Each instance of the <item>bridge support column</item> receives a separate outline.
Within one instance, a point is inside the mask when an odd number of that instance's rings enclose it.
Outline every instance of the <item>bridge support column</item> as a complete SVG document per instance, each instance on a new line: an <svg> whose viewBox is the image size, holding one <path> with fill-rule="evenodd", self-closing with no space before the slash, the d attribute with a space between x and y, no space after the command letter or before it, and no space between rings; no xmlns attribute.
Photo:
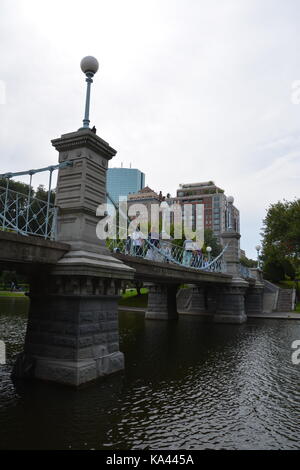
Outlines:
<svg viewBox="0 0 300 470"><path fill-rule="evenodd" d="M235 279L230 285L226 286L221 286L219 290L217 308L215 315L214 313L213 321L216 323L243 323L247 321L247 317L245 311L245 292L249 284L242 279Z"/></svg>
<svg viewBox="0 0 300 470"><path fill-rule="evenodd" d="M176 298L176 295L178 287L177 285L150 285L149 288L148 301L148 305L147 310L145 316L146 319L165 320L173 320L178 318Z"/></svg>
<svg viewBox="0 0 300 470"><path fill-rule="evenodd" d="M213 320L217 323L243 323L247 321L247 318L245 310L245 294L249 284L247 281L240 277L239 261L240 249L239 244L240 234L229 227L228 231L221 234L223 245L227 245L228 247L224 254L224 260L226 263L227 269L227 273L233 276L230 285L223 286L218 287L217 305Z"/></svg>
<svg viewBox="0 0 300 470"><path fill-rule="evenodd" d="M213 314L216 312L218 303L218 291L217 287L213 287L209 286L207 290L207 309L208 313Z"/></svg>
<svg viewBox="0 0 300 470"><path fill-rule="evenodd" d="M124 365L123 355L119 350L118 316L117 309L119 282L113 280L99 279L87 276L60 277L52 276L44 279L43 286L40 281L33 285L30 295L30 307L24 352L18 358L12 374L18 378L33 378L56 382L67 385L77 386L123 369Z"/></svg>
<svg viewBox="0 0 300 470"><path fill-rule="evenodd" d="M245 301L245 307L246 313L247 315L256 314L262 314L263 312L263 297L264 285L260 283L257 282L254 286L249 286L249 287L246 292Z"/></svg>
<svg viewBox="0 0 300 470"><path fill-rule="evenodd" d="M19 378L34 378L61 383L66 385L77 386L123 369L124 365L123 355L119 350L119 341L117 304L119 296L120 281L95 278L91 276L48 276L44 281L42 286L40 280L32 285L30 296L31 302L24 351L18 358L12 375Z"/></svg>
<svg viewBox="0 0 300 470"><path fill-rule="evenodd" d="M205 291L204 287L193 287L192 290L191 297L190 306L189 310L198 314L204 313L206 311L205 300Z"/></svg>
<svg viewBox="0 0 300 470"><path fill-rule="evenodd" d="M195 286L192 288L190 301L188 309L185 313L191 315L199 316L206 321L212 320L212 315L208 312L207 307L207 289L202 286Z"/></svg>

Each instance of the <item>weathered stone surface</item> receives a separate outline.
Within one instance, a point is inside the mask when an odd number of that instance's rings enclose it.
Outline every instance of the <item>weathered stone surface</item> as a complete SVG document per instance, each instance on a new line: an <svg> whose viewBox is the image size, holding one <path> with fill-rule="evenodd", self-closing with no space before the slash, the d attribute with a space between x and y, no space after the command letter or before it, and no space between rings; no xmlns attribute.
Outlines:
<svg viewBox="0 0 300 470"><path fill-rule="evenodd" d="M34 271L43 268L44 270L56 264L58 260L64 256L70 248L69 244L46 240L40 237L27 237L13 233L0 231L0 267L14 269L29 274Z"/></svg>
<svg viewBox="0 0 300 470"><path fill-rule="evenodd" d="M246 292L245 297L245 310L247 315L250 314L262 314L263 312L263 294L264 286L257 282L254 286L249 286L249 287Z"/></svg>
<svg viewBox="0 0 300 470"><path fill-rule="evenodd" d="M63 384L73 386L78 386L116 372L124 369L124 358L122 352L113 352L107 356L93 359L88 358L75 361L66 361L47 358L37 358L33 377L47 381L52 381Z"/></svg>
<svg viewBox="0 0 300 470"><path fill-rule="evenodd" d="M52 140L52 144L59 153L59 162L70 161L74 165L59 169L58 176L56 198L55 204L60 208L58 224L59 224L58 239L69 243L72 250L84 250L99 253L108 253L104 243L96 237L96 228L99 218L95 215L98 205L106 202L106 173L109 160L117 153L112 147L89 129L82 130L62 135L60 138Z"/></svg>
<svg viewBox="0 0 300 470"><path fill-rule="evenodd" d="M213 321L216 323L243 323L247 321L247 317L245 311L245 292L249 284L241 279L233 281L231 285L226 287L222 286L219 288L217 310L213 317Z"/></svg>
<svg viewBox="0 0 300 470"><path fill-rule="evenodd" d="M145 314L145 318L148 319L164 320L177 319L178 317L177 309L176 296L178 286L170 285L149 285L148 301L148 305L147 310Z"/></svg>
<svg viewBox="0 0 300 470"><path fill-rule="evenodd" d="M160 262L129 256L119 253L114 253L113 257L124 262L135 270L134 274L134 278L139 281L161 284L170 284L179 285L183 283L188 283L198 285L204 283L209 283L213 286L215 283L226 284L230 284L232 278L232 274L228 274L197 270L176 264Z"/></svg>
<svg viewBox="0 0 300 470"><path fill-rule="evenodd" d="M183 294L188 294L184 296L185 300L183 304L181 301L181 307L182 308L178 309L178 313L188 315L193 315L197 316L206 322L212 321L213 318L211 314L208 310L208 292L209 288L206 284L201 286L192 286L181 290ZM177 294L177 306L178 304L178 296Z"/></svg>
<svg viewBox="0 0 300 470"><path fill-rule="evenodd" d="M115 372L123 367L123 356L119 349L119 336L118 331L117 308L118 295L108 295L105 286L101 295L92 294L86 295L86 286L90 285L89 279L75 276L67 281L62 277L49 276L41 279L39 283L37 279L31 284L32 290L30 294L31 302L25 344L24 355L19 360L20 364L16 368L18 375L22 377L22 364L34 364L31 368L31 376L50 381L54 380L64 384L78 386L88 379L93 380L101 376ZM118 290L117 283L113 287L112 281L108 284L104 284L109 291L114 293ZM76 290L76 294L71 294L72 289ZM80 289L76 288L80 284Z"/></svg>

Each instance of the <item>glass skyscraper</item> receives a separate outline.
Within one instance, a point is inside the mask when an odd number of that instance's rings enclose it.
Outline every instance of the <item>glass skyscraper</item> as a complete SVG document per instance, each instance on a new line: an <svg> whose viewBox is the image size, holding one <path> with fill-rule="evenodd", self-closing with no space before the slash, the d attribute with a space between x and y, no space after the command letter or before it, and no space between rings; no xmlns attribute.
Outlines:
<svg viewBox="0 0 300 470"><path fill-rule="evenodd" d="M144 188L145 186L145 174L139 170L130 168L109 168L107 171L107 191L112 199L118 204L120 196L126 196L130 193L135 193Z"/></svg>

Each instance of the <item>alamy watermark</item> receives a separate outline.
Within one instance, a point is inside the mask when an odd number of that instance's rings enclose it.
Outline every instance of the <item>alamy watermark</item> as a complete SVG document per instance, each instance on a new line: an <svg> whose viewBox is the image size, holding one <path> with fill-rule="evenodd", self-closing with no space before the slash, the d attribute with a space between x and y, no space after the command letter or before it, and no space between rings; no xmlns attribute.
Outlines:
<svg viewBox="0 0 300 470"><path fill-rule="evenodd" d="M0 81L0 105L3 104L3 105L6 104L6 85L5 81L1 80Z"/></svg>
<svg viewBox="0 0 300 470"><path fill-rule="evenodd" d="M2 365L6 364L6 347L4 341L1 341L0 339L0 365Z"/></svg>
<svg viewBox="0 0 300 470"><path fill-rule="evenodd" d="M159 204L154 204L148 205L141 203L132 204L128 207L127 199L120 198L117 210L114 205L108 203L99 205L96 212L97 217L102 217L98 223L96 229L96 234L99 239L104 240L108 238L125 240L128 236L131 237L137 229L147 238L149 232L160 232L160 238L165 240L176 239L188 239L195 240L201 248L204 243L204 204L186 204L182 207L178 204L168 205L164 200Z"/></svg>
<svg viewBox="0 0 300 470"><path fill-rule="evenodd" d="M295 365L299 365L300 363L300 340L294 340L291 346L292 349L296 349L295 350L292 354L291 359L293 364Z"/></svg>

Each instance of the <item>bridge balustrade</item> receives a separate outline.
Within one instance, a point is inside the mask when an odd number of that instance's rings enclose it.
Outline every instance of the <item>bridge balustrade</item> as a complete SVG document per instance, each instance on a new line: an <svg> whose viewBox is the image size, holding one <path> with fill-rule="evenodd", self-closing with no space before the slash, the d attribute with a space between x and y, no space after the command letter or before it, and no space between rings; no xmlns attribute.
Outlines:
<svg viewBox="0 0 300 470"><path fill-rule="evenodd" d="M140 246L134 245L131 239L107 239L106 244L110 251L116 253L121 253L125 255L141 258L151 261L166 263L171 263L183 266L188 268L206 271L226 273L226 265L223 259L223 255L227 248L227 245L220 254L216 257L208 260L202 253L200 254L195 252L190 255L184 248L167 240L159 240L157 245L144 237L143 242Z"/></svg>
<svg viewBox="0 0 300 470"><path fill-rule="evenodd" d="M58 209L51 201L51 195L55 193L51 188L53 171L63 167L69 166L71 162L63 162L63 163L39 169L25 171L13 173L0 174L1 183L0 186L0 230L16 232L22 235L27 236L31 235L41 237L45 239L56 240L57 236L57 217ZM44 191L45 199L37 198L31 182L34 174L49 171L48 191ZM23 186L24 192L14 191L10 186L10 182L13 177L29 175L29 184Z"/></svg>

